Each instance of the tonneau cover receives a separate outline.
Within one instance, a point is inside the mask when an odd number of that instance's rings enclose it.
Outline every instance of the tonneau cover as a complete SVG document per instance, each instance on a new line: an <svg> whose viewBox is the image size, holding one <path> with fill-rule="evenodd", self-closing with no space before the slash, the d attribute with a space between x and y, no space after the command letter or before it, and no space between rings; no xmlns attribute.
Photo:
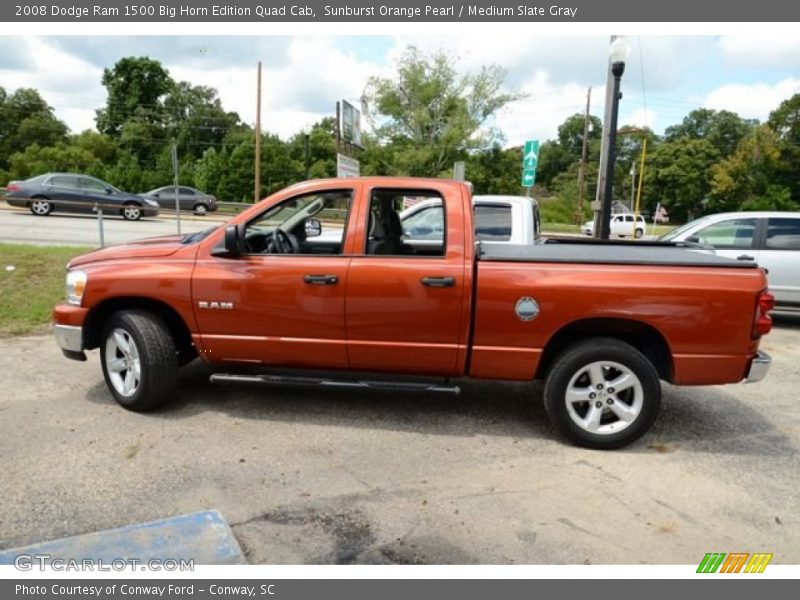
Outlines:
<svg viewBox="0 0 800 600"><path fill-rule="evenodd" d="M741 261L719 256L701 248L690 248L667 242L628 242L570 239L549 239L544 242L533 245L481 244L478 256L481 261L562 263L687 266L693 267L758 268L753 261Z"/></svg>

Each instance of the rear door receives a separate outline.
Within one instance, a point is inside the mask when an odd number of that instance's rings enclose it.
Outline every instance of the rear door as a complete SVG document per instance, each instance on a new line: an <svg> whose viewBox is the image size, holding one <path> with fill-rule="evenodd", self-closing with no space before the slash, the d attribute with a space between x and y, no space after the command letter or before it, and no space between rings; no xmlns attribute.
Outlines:
<svg viewBox="0 0 800 600"><path fill-rule="evenodd" d="M471 211L464 212L471 198L462 196L462 187L454 186L447 188L450 193L429 189L374 187L365 190L366 198L359 219L358 247L351 261L347 285L346 321L350 367L356 369L444 375L453 375L462 371L466 345L472 270L464 267L472 264L472 235L464 235L472 226ZM411 245L405 242L397 213L410 201L417 202L422 200L437 200L444 203L444 224L436 238L426 240L426 246Z"/></svg>
<svg viewBox="0 0 800 600"><path fill-rule="evenodd" d="M768 270L768 279L770 291L775 295L777 303L791 308L800 309L800 217L783 216L766 218L764 241L759 253L758 264Z"/></svg>
<svg viewBox="0 0 800 600"><path fill-rule="evenodd" d="M60 210L66 210L75 211L80 209L80 204L85 202L83 198L83 193L79 188L77 176L69 175L53 175L43 186L43 190L44 194L53 201L54 207Z"/></svg>

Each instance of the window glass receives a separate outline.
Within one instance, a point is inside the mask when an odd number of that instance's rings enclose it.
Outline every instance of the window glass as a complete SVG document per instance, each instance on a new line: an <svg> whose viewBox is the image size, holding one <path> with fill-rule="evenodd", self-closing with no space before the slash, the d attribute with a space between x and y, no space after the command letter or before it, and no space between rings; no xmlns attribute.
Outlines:
<svg viewBox="0 0 800 600"><path fill-rule="evenodd" d="M107 186L96 180L89 178L83 177L79 179L79 185L80 189L87 190L93 192L105 192Z"/></svg>
<svg viewBox="0 0 800 600"><path fill-rule="evenodd" d="M444 215L442 206L440 204L421 209L408 216L408 218L402 218L403 231L407 239L426 239L441 240L444 229Z"/></svg>
<svg viewBox="0 0 800 600"><path fill-rule="evenodd" d="M708 226L700 230L691 237L697 237L700 243L708 244L717 247L742 248L751 248L753 244L753 240L756 224L756 218L742 218L723 221Z"/></svg>
<svg viewBox="0 0 800 600"><path fill-rule="evenodd" d="M476 205L474 210L475 216L476 239L483 241L510 241L512 233L512 214L510 205L496 204L498 205Z"/></svg>
<svg viewBox="0 0 800 600"><path fill-rule="evenodd" d="M800 250L800 218L770 218L768 222L766 240L766 249L795 250Z"/></svg>
<svg viewBox="0 0 800 600"><path fill-rule="evenodd" d="M179 190L179 194L184 195L194 195L194 191L192 188L180 187Z"/></svg>
<svg viewBox="0 0 800 600"><path fill-rule="evenodd" d="M351 190L318 192L292 198L272 207L247 224L245 230L245 252L252 254L311 254L338 255L342 253L345 231L351 205L352 194Z"/></svg>
<svg viewBox="0 0 800 600"><path fill-rule="evenodd" d="M371 255L406 256L412 255L433 256L445 256L446 219L441 196L434 192L419 190L377 189L372 191L369 205L368 226L365 253ZM419 203L428 203L431 205L418 211L405 211Z"/></svg>
<svg viewBox="0 0 800 600"><path fill-rule="evenodd" d="M49 180L48 184L54 186L77 188L77 182L75 177L67 176L54 176Z"/></svg>

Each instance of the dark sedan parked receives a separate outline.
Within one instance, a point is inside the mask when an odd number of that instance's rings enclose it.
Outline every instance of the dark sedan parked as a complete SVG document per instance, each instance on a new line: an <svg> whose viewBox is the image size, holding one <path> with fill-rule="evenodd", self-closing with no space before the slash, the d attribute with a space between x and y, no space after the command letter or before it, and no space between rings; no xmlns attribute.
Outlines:
<svg viewBox="0 0 800 600"><path fill-rule="evenodd" d="M54 211L92 213L100 206L105 214L119 214L127 220L137 221L143 216L156 216L159 211L158 203L151 199L121 191L107 183L90 176L65 173L49 173L21 181L13 181L8 184L6 201L9 205L29 208L34 215L45 216Z"/></svg>
<svg viewBox="0 0 800 600"><path fill-rule="evenodd" d="M178 186L178 197L180 210L193 211L195 214L202 215L212 211L216 211L218 207L217 200L214 196L201 191L195 188L184 186ZM149 197L157 201L161 208L166 210L175 209L175 186L165 186L147 192L144 196Z"/></svg>

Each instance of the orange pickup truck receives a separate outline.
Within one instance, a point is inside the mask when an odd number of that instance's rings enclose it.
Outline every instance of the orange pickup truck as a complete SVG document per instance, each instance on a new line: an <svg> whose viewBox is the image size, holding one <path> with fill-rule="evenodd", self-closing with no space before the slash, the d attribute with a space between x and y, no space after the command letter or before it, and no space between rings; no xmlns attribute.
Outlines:
<svg viewBox="0 0 800 600"><path fill-rule="evenodd" d="M666 243L539 240L534 245L483 244L475 240L470 187L455 181L409 178L355 178L304 182L280 191L217 228L195 234L154 238L97 250L75 258L68 265L66 302L54 309L55 335L66 357L85 361L84 350L98 348L103 372L110 392L123 407L141 412L168 401L176 385L179 367L197 358L214 366L214 382L260 382L325 386L458 392L451 379L544 380L544 404L554 424L572 441L593 448L617 448L639 438L653 424L660 407L660 379L678 385L722 384L763 379L771 358L758 349L760 337L770 331L772 301L764 271L752 265ZM426 230L427 244L407 245L398 213L411 204L428 200L440 200L444 208Z"/></svg>

